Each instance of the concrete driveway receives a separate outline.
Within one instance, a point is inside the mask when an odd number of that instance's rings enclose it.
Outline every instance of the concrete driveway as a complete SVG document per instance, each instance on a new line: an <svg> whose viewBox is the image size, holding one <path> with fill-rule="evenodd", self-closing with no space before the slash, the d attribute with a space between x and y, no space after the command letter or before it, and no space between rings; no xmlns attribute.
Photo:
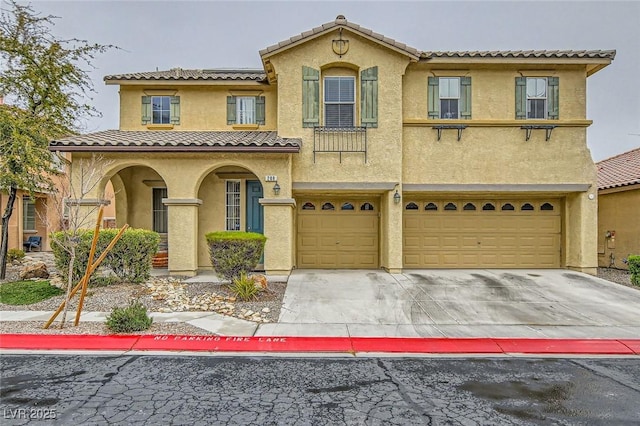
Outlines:
<svg viewBox="0 0 640 426"><path fill-rule="evenodd" d="M462 337L533 337L640 338L640 291L584 274L566 270L417 270L399 274L390 274L377 270L296 270L290 276L279 323L262 325L257 334L345 336Z"/></svg>

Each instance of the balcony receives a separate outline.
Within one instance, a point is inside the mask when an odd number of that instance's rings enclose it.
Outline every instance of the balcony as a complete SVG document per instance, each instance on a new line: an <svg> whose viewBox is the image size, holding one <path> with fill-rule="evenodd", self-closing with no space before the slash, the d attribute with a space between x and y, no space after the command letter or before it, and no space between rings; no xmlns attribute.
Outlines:
<svg viewBox="0 0 640 426"><path fill-rule="evenodd" d="M314 164L316 159L316 153L339 153L340 163L342 158L342 153L363 153L365 164L367 160L367 136L366 127L314 127Z"/></svg>

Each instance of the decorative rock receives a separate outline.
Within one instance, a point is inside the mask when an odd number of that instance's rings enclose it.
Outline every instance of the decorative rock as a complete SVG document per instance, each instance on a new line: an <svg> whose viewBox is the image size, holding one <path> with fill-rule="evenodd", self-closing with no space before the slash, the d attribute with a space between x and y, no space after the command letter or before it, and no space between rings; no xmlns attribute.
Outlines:
<svg viewBox="0 0 640 426"><path fill-rule="evenodd" d="M255 287L261 290L266 290L268 287L268 282L265 276L258 274L254 274L256 275L251 275L250 277L254 282Z"/></svg>
<svg viewBox="0 0 640 426"><path fill-rule="evenodd" d="M25 264L21 271L19 275L21 280L25 280L33 278L49 278L49 274L45 263L40 261L36 261L29 263Z"/></svg>
<svg viewBox="0 0 640 426"><path fill-rule="evenodd" d="M270 308L266 307L262 309L261 312L264 313L269 313L271 312Z"/></svg>

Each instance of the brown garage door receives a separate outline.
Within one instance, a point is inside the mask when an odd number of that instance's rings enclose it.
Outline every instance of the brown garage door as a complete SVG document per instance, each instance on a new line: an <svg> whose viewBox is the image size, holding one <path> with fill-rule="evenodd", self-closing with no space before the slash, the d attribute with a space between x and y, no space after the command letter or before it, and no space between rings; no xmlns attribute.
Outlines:
<svg viewBox="0 0 640 426"><path fill-rule="evenodd" d="M338 199L329 199L311 200L305 199L299 200L297 222L297 268L344 268L355 269L379 268L378 245L378 204L372 200Z"/></svg>
<svg viewBox="0 0 640 426"><path fill-rule="evenodd" d="M410 200L405 197L403 220L403 260L405 268L474 268L481 267L504 268L560 268L561 256L561 212L559 199L467 200Z"/></svg>

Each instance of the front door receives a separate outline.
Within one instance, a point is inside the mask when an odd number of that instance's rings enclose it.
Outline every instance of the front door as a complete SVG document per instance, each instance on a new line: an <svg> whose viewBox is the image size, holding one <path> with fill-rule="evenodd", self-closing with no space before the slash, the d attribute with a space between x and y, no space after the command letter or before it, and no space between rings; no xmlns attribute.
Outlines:
<svg viewBox="0 0 640 426"><path fill-rule="evenodd" d="M246 218L246 232L264 233L264 219L263 206L259 204L259 199L263 197L263 191L261 183L258 181L247 181Z"/></svg>
<svg viewBox="0 0 640 426"><path fill-rule="evenodd" d="M263 197L263 191L261 183L258 181L247 181L246 218L246 232L253 232L263 234L264 232L264 219L263 206L259 203L259 199ZM264 253L260 260L260 264L264 264Z"/></svg>

